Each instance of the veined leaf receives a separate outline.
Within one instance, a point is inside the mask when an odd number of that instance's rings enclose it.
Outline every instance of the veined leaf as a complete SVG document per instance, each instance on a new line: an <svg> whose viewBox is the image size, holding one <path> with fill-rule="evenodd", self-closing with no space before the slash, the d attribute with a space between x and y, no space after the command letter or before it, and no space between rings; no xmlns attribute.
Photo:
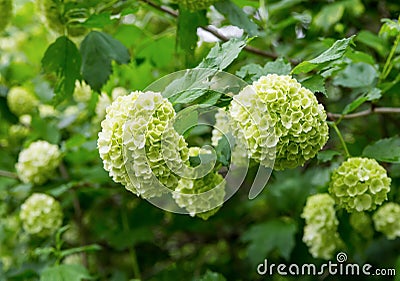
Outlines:
<svg viewBox="0 0 400 281"><path fill-rule="evenodd" d="M400 136L395 136L391 138L382 139L372 144L367 146L363 151L363 156L373 158L379 161L400 164Z"/></svg>
<svg viewBox="0 0 400 281"><path fill-rule="evenodd" d="M85 80L94 90L99 91L107 81L112 71L111 61L113 60L120 64L124 64L129 62L130 58L128 51L122 43L105 33L96 31L92 31L86 36L81 45L82 63L82 75Z"/></svg>
<svg viewBox="0 0 400 281"><path fill-rule="evenodd" d="M75 44L65 36L61 36L53 43L47 49L41 62L43 68L46 73L55 73L57 76L57 81L54 90L56 94L54 98L55 103L58 103L67 98L72 96L75 88L75 81L80 79L81 56Z"/></svg>
<svg viewBox="0 0 400 281"><path fill-rule="evenodd" d="M94 279L90 275L86 268L81 265L73 264L63 264L61 265L55 266L47 268L42 272L41 276L40 281L80 281L84 279Z"/></svg>
<svg viewBox="0 0 400 281"><path fill-rule="evenodd" d="M343 56L352 40L354 37L354 35L350 37L336 41L332 46L317 57L313 59L308 61L304 61L295 67L292 71L293 74L306 73L316 68L318 65L339 59Z"/></svg>

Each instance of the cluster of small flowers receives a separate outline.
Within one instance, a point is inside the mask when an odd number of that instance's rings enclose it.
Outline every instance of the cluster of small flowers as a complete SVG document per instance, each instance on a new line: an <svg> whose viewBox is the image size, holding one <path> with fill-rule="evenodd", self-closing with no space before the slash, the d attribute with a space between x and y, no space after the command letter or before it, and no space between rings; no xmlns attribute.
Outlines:
<svg viewBox="0 0 400 281"><path fill-rule="evenodd" d="M62 218L63 216L61 207L58 201L57 201L52 197L48 195L40 193L34 193L21 205L20 218L22 222L25 231L30 234L39 236L43 237L52 235L62 224Z"/></svg>
<svg viewBox="0 0 400 281"><path fill-rule="evenodd" d="M19 178L25 183L41 184L54 175L55 170L60 163L61 159L61 153L58 146L49 143L41 140L32 143L25 149L20 152L16 166L16 170Z"/></svg>
<svg viewBox="0 0 400 281"><path fill-rule="evenodd" d="M210 172L204 177L196 179L181 178L175 191L173 197L180 208L185 208L189 213L191 217L195 215L205 220L216 213L224 202L225 188L226 183L222 176L216 172Z"/></svg>
<svg viewBox="0 0 400 281"><path fill-rule="evenodd" d="M18 116L23 116L21 115L32 113L33 109L37 106L38 102L38 100L32 92L31 92L27 89L23 87L14 87L9 90L9 91L7 95L7 103L9 108L11 112Z"/></svg>
<svg viewBox="0 0 400 281"><path fill-rule="evenodd" d="M183 137L177 133L169 121L175 116L175 112L170 102L162 97L160 93L146 92L134 92L127 96L119 96L107 109L106 119L101 124L103 130L99 133L98 144L99 151L104 164L104 168L109 172L114 181L121 183L129 190L135 194L140 195L144 198L148 198L161 195L165 191L165 187L172 190L178 185L179 177L173 173L170 169L179 169L189 159L187 145Z"/></svg>
<svg viewBox="0 0 400 281"><path fill-rule="evenodd" d="M186 10L187 9L191 11L194 11L206 9L210 6L212 5L217 1L215 0L175 0L178 4L183 6Z"/></svg>
<svg viewBox="0 0 400 281"><path fill-rule="evenodd" d="M0 0L0 32L2 32L6 27L10 21L11 20L13 7L12 0Z"/></svg>
<svg viewBox="0 0 400 281"><path fill-rule="evenodd" d="M388 239L392 240L396 238L396 237L400 237L400 205L393 202L389 202L380 207L374 214L372 218L375 226L376 230L385 234Z"/></svg>
<svg viewBox="0 0 400 281"><path fill-rule="evenodd" d="M306 224L304 229L303 240L308 247L310 252L314 258L330 259L336 250L341 247L342 242L337 231L339 221L337 219L334 207L335 201L330 195L325 193L326 194L318 194L308 197L306 204L301 215L301 217L305 219Z"/></svg>
<svg viewBox="0 0 400 281"><path fill-rule="evenodd" d="M126 133L124 145L129 152L127 156L127 167L130 178L136 188L137 193L146 198L160 196L169 190L174 190L176 187L180 178L175 172L179 171L188 163L189 157L189 153L187 145L183 136L179 135L174 128L172 120L175 116L175 111L172 105L168 100L163 98L160 93L147 92L139 96L131 108L131 117L126 123Z"/></svg>
<svg viewBox="0 0 400 281"><path fill-rule="evenodd" d="M111 105L112 102L120 96L123 96L128 94L127 90L121 87L117 87L112 90L111 97L106 93L103 92L99 97L95 110L96 115L94 119L94 123L99 123L104 120L104 119L106 115L106 108Z"/></svg>
<svg viewBox="0 0 400 281"><path fill-rule="evenodd" d="M329 192L335 200L339 207L344 208L349 212L358 211L358 212L374 210L377 206L382 204L387 198L387 194L390 190L391 179L387 175L386 170L376 162L376 160L367 158L353 157L344 162L333 172L329 188Z"/></svg>
<svg viewBox="0 0 400 281"><path fill-rule="evenodd" d="M91 99L92 91L89 85L87 85L83 80L82 82L76 81L75 84L75 89L73 95L73 97L76 102L85 103L89 101Z"/></svg>
<svg viewBox="0 0 400 281"><path fill-rule="evenodd" d="M270 74L261 78L235 96L232 102L229 112L233 121L232 125L234 133L242 132L250 157L264 165L264 162L271 163L275 157L274 170L280 170L302 166L309 159L313 158L325 144L329 137L328 126L326 120L326 114L323 107L317 100L313 93L304 87L293 78L274 74Z"/></svg>

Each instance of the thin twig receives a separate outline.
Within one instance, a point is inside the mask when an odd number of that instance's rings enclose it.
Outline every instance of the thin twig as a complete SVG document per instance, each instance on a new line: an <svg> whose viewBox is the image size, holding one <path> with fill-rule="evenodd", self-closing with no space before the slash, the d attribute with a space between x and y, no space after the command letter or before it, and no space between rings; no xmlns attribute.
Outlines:
<svg viewBox="0 0 400 281"><path fill-rule="evenodd" d="M367 116L373 114L391 114L396 113L394 114L400 113L400 108L388 107L375 107L377 108L372 108L355 113L347 114L340 114L332 113L328 112L327 114L328 118L332 120L341 119L350 119L362 117Z"/></svg>
<svg viewBox="0 0 400 281"><path fill-rule="evenodd" d="M270 52L263 50L248 45L243 48L250 53L252 53L263 57L275 59L278 58L278 55L272 52ZM177 18L179 15L179 13L175 11L163 6L159 6L156 4L150 1L146 0L140 0L143 2L154 8L171 16ZM225 42L229 40L229 38L220 33L216 30L214 29L210 26L201 26L200 28L210 33L219 39ZM298 64L297 60L289 59L290 62L294 64Z"/></svg>
<svg viewBox="0 0 400 281"><path fill-rule="evenodd" d="M18 179L18 175L15 173L3 170L0 170L0 176L5 177L11 178L14 179Z"/></svg>

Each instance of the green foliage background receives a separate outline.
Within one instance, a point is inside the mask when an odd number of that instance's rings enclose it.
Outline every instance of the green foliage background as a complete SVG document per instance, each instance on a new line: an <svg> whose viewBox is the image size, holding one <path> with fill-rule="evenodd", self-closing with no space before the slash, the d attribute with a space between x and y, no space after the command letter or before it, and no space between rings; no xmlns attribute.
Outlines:
<svg viewBox="0 0 400 281"><path fill-rule="evenodd" d="M215 3L215 8L225 17L218 21L208 10L190 11L175 3L160 0L90 1L48 1L63 7L72 16L61 19L62 35L50 29L35 1L15 0L10 24L0 35L0 280L86 280L267 280L257 274L256 266L266 258L273 263L321 263L325 261L312 258L302 240L304 221L299 217L308 195L327 191L331 173L348 155L374 157L386 168L393 182L388 200L400 203L400 140L398 136L400 127L400 26L398 22L400 7L398 1L347 0L337 1L312 1L290 0L279 1L223 0ZM300 168L274 173L262 194L253 200L248 200L247 195L253 174L249 174L245 185L208 221L165 212L138 198L113 182L104 170L96 148L97 134L101 127L95 111L101 92L110 96L114 87L123 87L128 90L141 90L160 77L176 71L197 66L202 62L208 67L224 68L249 82L269 73L292 74L305 86L313 91L329 113L328 117L332 123L329 142L317 158ZM346 245L344 249L351 262L370 263L379 268L396 268L400 275L400 239L388 240L376 231L371 239L364 239L350 227L348 214L338 210L340 234ZM15 174L15 165L20 151L39 138L59 145L63 154L63 161L56 178L40 186L20 183ZM20 205L33 192L49 193L60 201L64 212L64 227L53 237L42 239L31 237L23 231L18 217ZM242 51L233 43L213 55L214 61L203 61L215 43L198 43L197 28L213 31L211 24L240 26L251 39ZM41 105L52 105L58 113L47 117L41 116L39 108L33 108L30 125L21 125L18 117L11 112L6 102L9 89L16 86L24 86L34 93ZM92 88L91 97L83 103L72 97L77 80L85 80ZM189 142L195 146L209 142L210 131L200 131L190 136ZM271 280L316 280L313 276L285 277L274 275ZM11 127L17 124L24 126L30 133L21 135L11 132ZM233 63L222 67L221 55L232 56ZM67 256L75 257L75 264L64 263ZM322 280L338 280L334 277L322 276ZM338 135L347 143L347 153ZM75 36L74 29L80 28L80 36ZM379 111L381 107L390 109L388 113ZM382 280L377 275L370 280Z"/></svg>

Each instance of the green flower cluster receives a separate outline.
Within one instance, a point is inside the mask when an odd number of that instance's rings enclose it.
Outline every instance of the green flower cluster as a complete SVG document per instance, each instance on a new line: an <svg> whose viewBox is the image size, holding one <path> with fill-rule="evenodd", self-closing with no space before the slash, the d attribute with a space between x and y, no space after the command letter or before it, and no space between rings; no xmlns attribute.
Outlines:
<svg viewBox="0 0 400 281"><path fill-rule="evenodd" d="M222 205L224 201L226 183L222 176L216 172L210 172L204 177L196 179L181 178L175 191L173 197L180 208L184 208L189 212L190 216L196 215L205 220L216 213Z"/></svg>
<svg viewBox="0 0 400 281"><path fill-rule="evenodd" d="M355 230L361 235L366 238L371 238L373 235L372 221L370 217L367 213L363 212L352 212L350 216L350 224L353 228Z"/></svg>
<svg viewBox="0 0 400 281"><path fill-rule="evenodd" d="M263 163L266 159L270 162L272 160L270 155L274 147L276 151L274 170L280 170L302 166L308 160L314 157L325 144L329 137L328 126L326 120L326 114L322 105L318 103L317 99L311 91L303 87L293 77L270 74L261 77L250 86L245 88L239 95L235 96L230 109L230 114L233 120L233 127L237 128L235 132L242 131L247 144L249 155L258 162Z"/></svg>
<svg viewBox="0 0 400 281"><path fill-rule="evenodd" d="M217 0L175 0L178 4L182 6L186 9L193 12L195 11L207 9L210 6L214 4Z"/></svg>
<svg viewBox="0 0 400 281"><path fill-rule="evenodd" d="M27 89L23 87L15 87L11 88L7 95L7 103L9 108L11 112L18 116L20 116L26 114L32 113L35 108L38 104L38 101L34 94Z"/></svg>
<svg viewBox="0 0 400 281"><path fill-rule="evenodd" d="M62 224L62 218L63 216L61 207L58 201L57 201L52 197L48 195L40 193L34 193L21 205L20 218L22 222L25 231L30 234L39 236L43 237L52 235Z"/></svg>
<svg viewBox="0 0 400 281"><path fill-rule="evenodd" d="M12 16L12 11L13 9L12 0L0 0L0 32L2 32L6 27L10 21Z"/></svg>
<svg viewBox="0 0 400 281"><path fill-rule="evenodd" d="M387 194L390 190L391 179L387 175L386 170L373 159L366 158L354 157L344 162L333 172L329 188L329 192L335 200L339 207L344 208L349 212L358 211L357 212L374 210L377 206L382 204L387 198Z"/></svg>
<svg viewBox="0 0 400 281"><path fill-rule="evenodd" d="M127 157L127 167L130 178L138 193L144 198L159 196L168 191L167 189L174 190L176 187L180 178L177 173L188 164L189 156L189 151L186 143L184 137L178 134L174 128L172 120L175 116L175 111L172 105L168 100L163 98L160 93L146 92L138 97L136 101L131 108L131 115L129 119L126 123L126 133L125 138L126 151L129 151Z"/></svg>
<svg viewBox="0 0 400 281"><path fill-rule="evenodd" d="M301 215L301 217L305 219L306 224L304 230L303 241L309 248L310 253L315 258L331 259L336 250L341 246L342 242L337 231L338 223L334 207L335 201L329 194L318 194L308 197L306 204Z"/></svg>
<svg viewBox="0 0 400 281"><path fill-rule="evenodd" d="M175 112L170 102L162 97L160 93L146 92L134 92L129 95L118 97L107 109L106 117L101 124L103 130L99 133L98 144L99 152L104 164L104 168L109 172L114 181L121 183L129 190L135 194L140 195L144 198L148 198L161 195L165 191L165 187L174 190L178 183L180 177L171 171L172 168L179 170L189 158L187 145L183 137L176 132L170 121L175 116Z"/></svg>
<svg viewBox="0 0 400 281"><path fill-rule="evenodd" d="M54 175L56 169L60 163L61 159L61 153L58 146L49 143L45 141L37 141L32 143L25 149L20 152L16 166L16 170L19 178L25 183L41 184Z"/></svg>
<svg viewBox="0 0 400 281"><path fill-rule="evenodd" d="M389 202L380 207L374 214L372 218L374 222L375 228L376 230L385 234L388 239L392 240L396 238L396 237L400 237L400 205L393 202Z"/></svg>

